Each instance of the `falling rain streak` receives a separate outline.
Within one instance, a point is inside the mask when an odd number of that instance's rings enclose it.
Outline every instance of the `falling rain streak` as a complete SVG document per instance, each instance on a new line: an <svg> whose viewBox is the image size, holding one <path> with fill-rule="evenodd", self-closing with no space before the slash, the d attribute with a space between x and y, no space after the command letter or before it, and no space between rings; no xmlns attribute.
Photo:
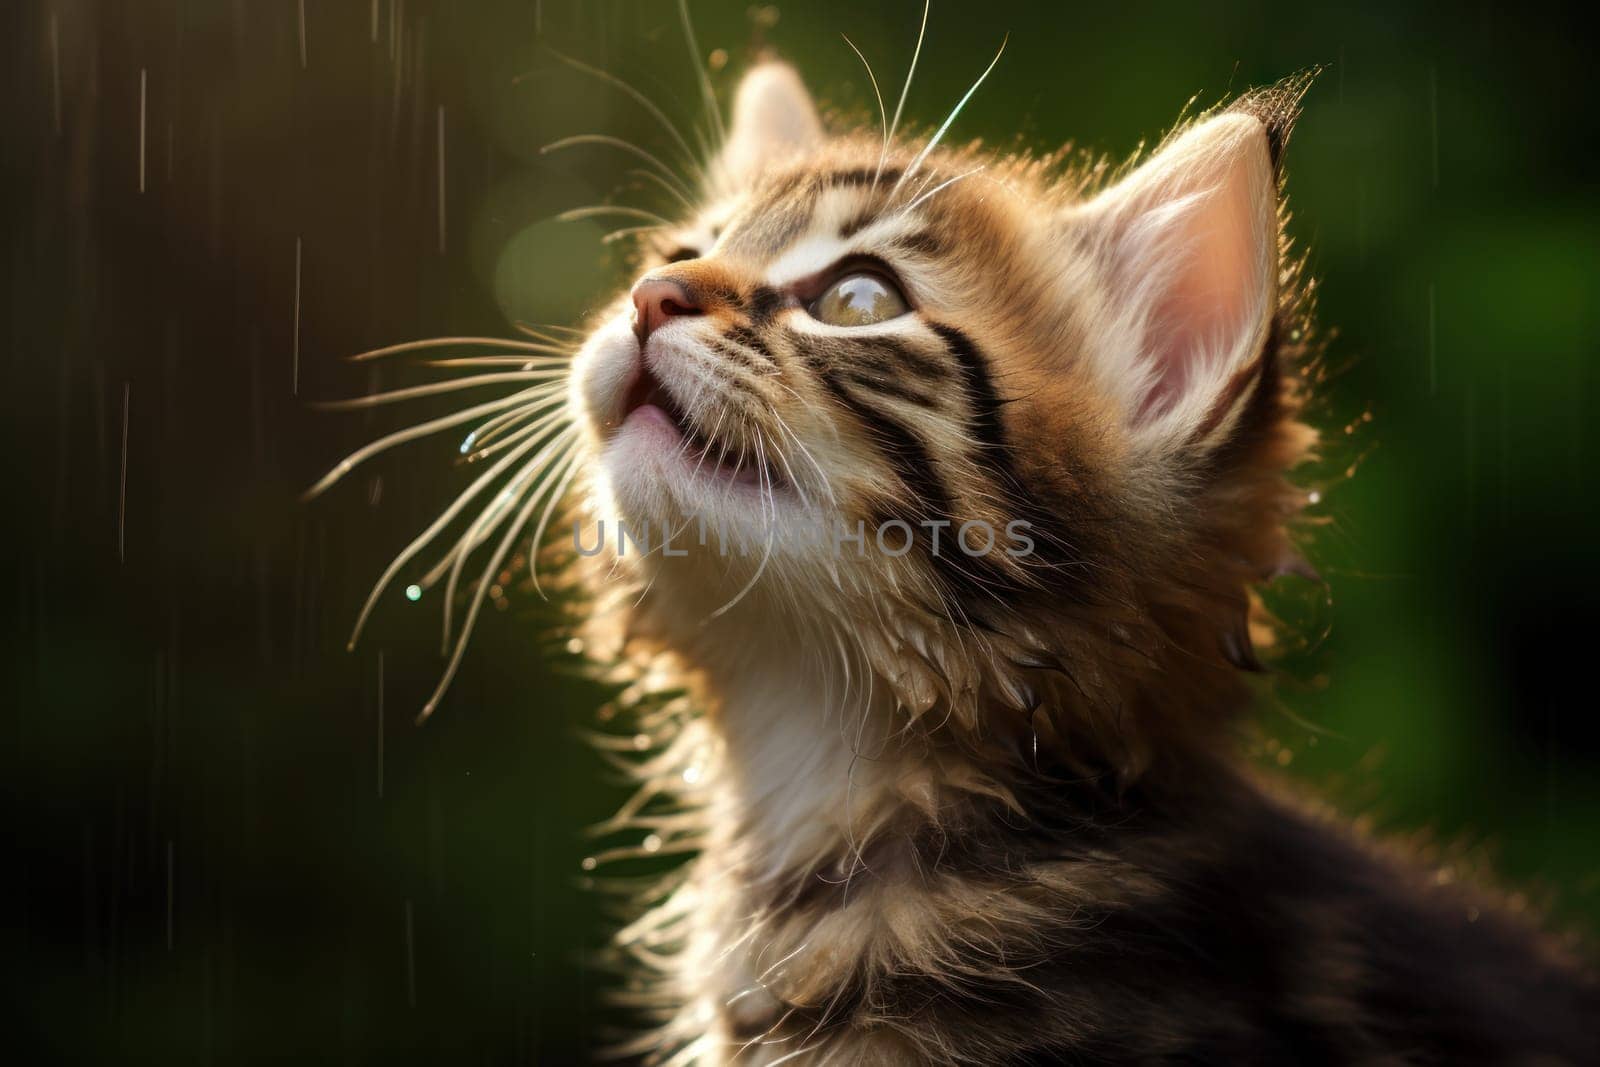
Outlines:
<svg viewBox="0 0 1600 1067"><path fill-rule="evenodd" d="M59 137L63 131L62 116L59 21L57 12L52 8L49 18L49 38L53 127L55 134Z"/></svg>
<svg viewBox="0 0 1600 1067"><path fill-rule="evenodd" d="M302 297L302 239L297 236L295 242L294 278L292 341L292 395L298 396L300 372L301 303Z"/></svg>
<svg viewBox="0 0 1600 1067"><path fill-rule="evenodd" d="M445 124L445 109L442 105L437 108L437 207L438 229L438 252L444 254L446 247L446 173L445 150L446 143Z"/></svg>
<svg viewBox="0 0 1600 1067"><path fill-rule="evenodd" d="M121 463L120 468L118 518L118 562L125 562L126 528L126 510L129 451L129 428L131 397L131 383L124 383L122 409Z"/></svg>
<svg viewBox="0 0 1600 1067"><path fill-rule="evenodd" d="M141 195L146 191L147 91L147 71L141 67L139 78L139 136L138 159L138 188Z"/></svg>
<svg viewBox="0 0 1600 1067"><path fill-rule="evenodd" d="M781 24L751 22L773 6L688 1L713 83L689 67L677 3L401 0L267 2L20 0L1 6L11 86L3 183L25 222L6 235L6 425L15 466L6 547L14 577L0 766L13 799L4 908L28 1018L7 1040L12 1062L589 1062L598 1035L630 1021L604 1001L609 975L582 955L606 937L609 901L577 891L568 873L598 874L608 851L569 832L617 810L607 759L571 737L612 691L544 658L542 621L563 611L532 591L530 541L549 500L573 484L547 391L566 366L586 310L616 291L642 230L599 244L598 205L643 228L681 217L703 180L691 162L717 135L707 99L730 101L743 56L768 46L791 57L844 114L876 111L868 79L836 32L902 72L916 51L918 0L842 23L822 5L784 4ZM1299 25L1197 22L1185 52L1213 95L1339 56L1312 92L1285 159L1294 234L1312 254L1331 381L1310 394L1364 417L1327 421L1328 479L1304 471L1316 539L1340 593L1327 686L1284 701L1329 732L1291 768L1383 746L1394 767L1373 772L1416 826L1415 781L1430 801L1459 796L1514 861L1516 878L1545 873L1573 925L1593 925L1592 864L1573 845L1594 839L1600 743L1563 710L1557 665L1583 662L1598 532L1581 478L1592 466L1594 189L1580 180L1592 110L1582 96L1589 38L1554 13L1494 36L1463 20L1434 20L1425 52L1364 28L1392 16L1378 0L1354 0L1360 19L1323 20L1313 48ZM960 44L1018 31L1008 56L946 139L1083 135L1104 149L1165 116L1091 87L1123 71L1105 41L1139 41L1148 15L1109 9L1055 76L1068 91L1037 97L1038 42L1084 28L1039 0L999 25L981 5L935 4L917 90L902 102L914 152L994 52L961 58ZM362 461L352 484L309 506L297 494L353 448L480 405L498 405ZM681 845L673 833L628 834L625 855L652 866ZM406 552L372 609L367 647L344 651L356 617L387 565ZM336 416L318 402L461 384ZM601 718L631 753L650 747L621 702ZM1490 805L1480 787L1487 766L1504 794L1538 803ZM558 323L518 348L515 318ZM1529 581L1530 558L1561 587L1551 596ZM132 435L131 381L141 381L140 432ZM413 730L411 715L436 705L436 728ZM1373 458L1353 480L1341 476L1372 445ZM521 472L542 453L554 479Z"/></svg>

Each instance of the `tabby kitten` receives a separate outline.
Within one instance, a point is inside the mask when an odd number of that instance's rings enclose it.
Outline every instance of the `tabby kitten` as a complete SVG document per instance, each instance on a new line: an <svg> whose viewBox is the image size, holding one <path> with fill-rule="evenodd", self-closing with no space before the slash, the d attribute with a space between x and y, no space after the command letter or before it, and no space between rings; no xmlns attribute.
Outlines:
<svg viewBox="0 0 1600 1067"><path fill-rule="evenodd" d="M636 825L648 852L695 851L676 886L617 940L633 974L623 994L661 1023L630 1048L651 1063L1600 1063L1600 994L1584 964L1503 905L1290 799L1245 764L1235 724L1267 625L1251 588L1303 565L1289 534L1306 496L1285 479L1316 442L1300 415L1309 341L1307 286L1283 236L1280 165L1300 87L1254 93L1186 124L1126 172L857 133L828 134L794 71L765 63L742 80L723 149L703 177L704 206L655 238L634 286L600 314L563 380L575 449L550 495L578 486L578 570L599 602L584 640L641 693L683 687L699 712L644 769L642 791L609 829Z"/></svg>

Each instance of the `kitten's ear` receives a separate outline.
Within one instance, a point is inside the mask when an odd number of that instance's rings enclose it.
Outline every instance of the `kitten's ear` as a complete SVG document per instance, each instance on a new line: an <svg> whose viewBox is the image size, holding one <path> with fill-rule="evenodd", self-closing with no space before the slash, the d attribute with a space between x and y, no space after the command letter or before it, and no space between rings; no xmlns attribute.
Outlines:
<svg viewBox="0 0 1600 1067"><path fill-rule="evenodd" d="M1160 447L1197 446L1226 432L1259 368L1277 298L1278 242L1277 184L1267 125L1251 114L1231 112L1205 119L1178 135L1123 180L1070 212L1067 226L1095 258L1105 279L1110 343L1097 357L1113 364L1103 369L1124 402L1135 435L1153 437Z"/></svg>
<svg viewBox="0 0 1600 1067"><path fill-rule="evenodd" d="M716 165L716 178L730 192L749 188L766 170L815 146L823 139L822 126L810 96L794 69L783 62L764 62L744 75L736 94L728 137Z"/></svg>

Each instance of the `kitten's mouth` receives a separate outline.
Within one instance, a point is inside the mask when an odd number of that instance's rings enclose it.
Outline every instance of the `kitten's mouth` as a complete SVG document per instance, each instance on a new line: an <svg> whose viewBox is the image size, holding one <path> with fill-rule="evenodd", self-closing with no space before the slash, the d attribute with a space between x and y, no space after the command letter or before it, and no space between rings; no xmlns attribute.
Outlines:
<svg viewBox="0 0 1600 1067"><path fill-rule="evenodd" d="M621 422L626 423L637 417L662 419L675 429L681 440L683 458L695 469L741 484L778 487L783 483L772 465L762 461L755 455L705 433L649 367L648 362L641 361L638 376L625 397Z"/></svg>

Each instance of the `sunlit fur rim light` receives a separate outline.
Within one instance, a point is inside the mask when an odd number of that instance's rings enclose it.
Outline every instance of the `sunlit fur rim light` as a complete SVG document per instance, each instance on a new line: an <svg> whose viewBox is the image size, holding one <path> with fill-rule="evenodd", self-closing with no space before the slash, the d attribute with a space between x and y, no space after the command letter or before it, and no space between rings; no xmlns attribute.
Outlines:
<svg viewBox="0 0 1600 1067"><path fill-rule="evenodd" d="M1311 575L1293 542L1306 494L1287 480L1317 442L1300 417L1317 358L1310 283L1285 234L1281 162L1308 76L1250 94L1185 121L1153 151L1117 167L1087 156L1006 154L941 142L994 63L931 134L901 134L902 90L891 119L874 76L882 132L822 137L787 68L757 67L727 127L698 65L714 150L686 179L652 153L598 133L561 142L622 149L645 161L675 200L703 204L680 221L625 207L644 273L682 285L704 311L709 403L677 416L710 440L696 465L751 471L760 520L778 522L780 486L806 505L870 514L1038 515L1046 552L977 570L919 557L822 570L779 555L688 585L660 559L572 559L559 538L545 550L546 581L587 600L575 641L619 695L601 716L629 731L594 739L607 761L639 782L630 801L595 831L594 883L644 907L615 937L620 999L656 1026L615 1048L653 1063L1144 1062L1202 1047L1241 1063L1279 1039L1290 1018L1354 1060L1444 1038L1399 1031L1370 1004L1402 995L1426 955L1373 928L1447 938L1469 913L1478 950L1547 995L1535 1008L1515 997L1463 1025L1460 1041L1500 1039L1520 1015L1553 1048L1572 1048L1577 962L1483 892L1450 883L1262 782L1237 760L1237 720L1275 631L1256 590L1282 575ZM355 402L382 403L454 388L514 384L522 390L390 436L345 460L317 490L372 454L436 431L477 424L463 451L496 462L384 572L370 602L452 523L467 523L423 582L443 581L450 660L429 714L459 663L490 583L521 536L538 546L556 516L596 517L632 491L605 460L614 443L584 395L606 335L629 310L620 299L573 339L417 341L416 347L486 346L470 364L507 370ZM868 233L913 265L903 282L919 313L887 349L948 388L920 394L876 366L873 337L784 332L765 276L825 219L843 242ZM1249 192L1230 211L1268 232L1260 248L1240 251L1238 309L1209 358L1177 371L1142 360L1141 340L1194 308L1161 304L1188 249L1163 228L1235 181ZM1214 1002L1219 951L1194 944L1256 928L1252 909L1286 906L1276 923L1304 942L1312 988L1250 987L1242 1002ZM999 279L1007 299L985 311L922 298ZM693 857L665 877L601 879L613 864L665 856ZM451 629L459 579L480 549L490 549L459 632ZM1235 946L1250 984L1272 976L1279 946ZM1362 899L1362 922L1329 930L1343 892ZM783 390L832 437L783 420ZM573 63L625 91L671 129L660 110L613 76Z"/></svg>

